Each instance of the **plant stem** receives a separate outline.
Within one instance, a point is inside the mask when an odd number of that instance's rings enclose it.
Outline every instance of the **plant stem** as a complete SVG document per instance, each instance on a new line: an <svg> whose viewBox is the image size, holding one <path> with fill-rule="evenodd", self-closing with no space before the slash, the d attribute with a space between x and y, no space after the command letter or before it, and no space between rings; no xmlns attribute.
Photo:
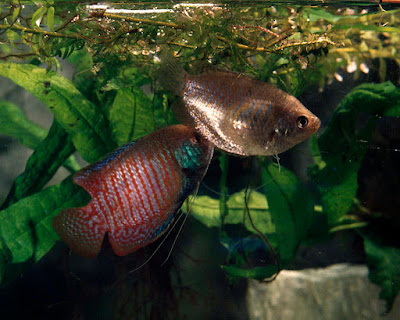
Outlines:
<svg viewBox="0 0 400 320"><path fill-rule="evenodd" d="M173 28L178 29L186 29L184 26L173 23L160 21L156 21L148 19L141 19L125 16L118 15L106 13L104 13L103 16L111 19L115 19L124 20L130 22L134 22L147 24L151 25L164 26Z"/></svg>
<svg viewBox="0 0 400 320"><path fill-rule="evenodd" d="M22 31L27 33L40 34L47 36L62 38L69 38L73 39L82 40L82 37L79 36L75 34L62 34L55 32L50 32L39 29L26 28L26 27L15 25L0 25L0 30L3 29L8 29ZM86 39L89 40L91 39Z"/></svg>

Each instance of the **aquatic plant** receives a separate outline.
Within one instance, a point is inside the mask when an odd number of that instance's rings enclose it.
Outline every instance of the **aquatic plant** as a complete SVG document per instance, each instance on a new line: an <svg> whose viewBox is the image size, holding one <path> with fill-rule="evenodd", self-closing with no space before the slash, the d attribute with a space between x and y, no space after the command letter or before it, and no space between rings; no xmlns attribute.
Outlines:
<svg viewBox="0 0 400 320"><path fill-rule="evenodd" d="M297 96L312 85L322 90L345 72L353 73L355 79L376 65L379 83L361 85L348 94L335 110L324 132L311 140L310 148L315 164L309 170L311 182L306 186L289 170L264 159L257 160L261 169L261 188L251 191L242 186L243 190L228 196L229 159L227 155L221 153L217 199L210 194L198 195L188 207L192 215L209 228L218 228L221 242L228 252L227 263L223 268L232 279L240 277L264 279L274 276L279 269L289 267L301 243L313 244L339 230L356 229L363 238L371 280L382 287L381 297L387 301L389 310L400 288L400 250L398 244L374 226L380 214L368 212L357 200L358 174L378 119L383 116L400 117L400 90L386 79L395 79L387 69L388 62L400 65L399 49L400 42L399 9L382 11L375 5L345 9L312 6L313 1L269 7L236 3L221 5L186 6L182 4L151 5L151 12L132 15L107 11L105 7L97 7L72 1L30 1L15 0L0 6L0 75L10 79L42 101L54 115L53 125L48 132L27 119L17 106L5 101L0 102L0 133L17 138L25 146L34 150L23 173L16 179L0 210L0 282L7 283L43 257L54 245L58 238L51 226L51 219L63 208L81 206L88 202L88 195L68 177L61 184L43 188L60 166L64 166L71 174L80 169L74 154L76 150L86 162L94 162L116 147L175 121L169 109L170 95L155 84L156 63L153 58L163 44L177 51L181 64L194 69L197 60L203 60L217 66L243 72L275 85ZM66 59L77 68L71 81L58 74L61 59ZM247 257L261 248L270 257L265 265L249 265ZM239 238L228 229L231 225L242 226ZM143 2L134 9L150 8L149 2ZM261 233L270 244L270 248L259 238ZM360 125L360 113L367 119ZM131 5L125 4L120 9L129 9Z"/></svg>

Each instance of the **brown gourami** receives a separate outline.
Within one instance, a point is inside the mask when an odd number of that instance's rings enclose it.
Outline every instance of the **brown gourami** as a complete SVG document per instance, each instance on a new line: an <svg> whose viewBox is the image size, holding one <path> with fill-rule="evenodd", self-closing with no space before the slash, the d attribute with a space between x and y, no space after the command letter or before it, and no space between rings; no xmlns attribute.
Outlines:
<svg viewBox="0 0 400 320"><path fill-rule="evenodd" d="M318 130L321 121L294 97L271 85L252 78L244 74L216 69L214 68L197 75L192 75L185 71L176 59L167 50L163 50L160 56L161 62L158 74L161 85L179 97L178 102L174 103L173 110L176 116L181 122L194 128L216 147L230 153L243 156L264 155L274 155L283 152L306 139Z"/></svg>

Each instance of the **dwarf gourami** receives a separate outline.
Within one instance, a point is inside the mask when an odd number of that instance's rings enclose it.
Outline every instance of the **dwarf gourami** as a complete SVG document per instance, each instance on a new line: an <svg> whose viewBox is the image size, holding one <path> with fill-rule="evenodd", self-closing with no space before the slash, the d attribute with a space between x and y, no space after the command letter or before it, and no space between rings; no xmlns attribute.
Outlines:
<svg viewBox="0 0 400 320"><path fill-rule="evenodd" d="M174 125L156 131L135 142L128 143L109 154L103 159L77 172L73 177L73 181L84 188L91 195L92 199L85 207L64 209L53 219L53 226L60 238L66 242L74 252L86 257L96 257L99 252L106 232L114 253L122 257L158 239L166 230L171 223L186 197L195 190L206 172L214 150L209 143L192 129L182 125Z"/></svg>
<svg viewBox="0 0 400 320"><path fill-rule="evenodd" d="M318 130L321 121L294 97L271 85L257 80L243 74L213 68L203 73L196 75L189 75L166 48L160 55L161 62L158 74L161 85L179 97L179 101L173 105L173 110L177 118L183 123L193 127L215 146L220 149L230 153L244 156L261 155L275 155L284 151L303 141Z"/></svg>

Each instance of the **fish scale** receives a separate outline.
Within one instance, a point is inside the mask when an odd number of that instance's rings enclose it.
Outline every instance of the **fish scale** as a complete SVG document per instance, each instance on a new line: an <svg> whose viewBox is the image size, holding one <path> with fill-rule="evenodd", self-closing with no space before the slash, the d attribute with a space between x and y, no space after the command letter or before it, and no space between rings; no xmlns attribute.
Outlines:
<svg viewBox="0 0 400 320"><path fill-rule="evenodd" d="M106 232L112 248L117 255L126 255L154 241L163 234L174 219L177 211L186 197L193 192L207 170L213 151L211 145L205 140L197 136L196 132L192 129L182 125L175 125L154 132L134 143L130 143L109 154L103 159L81 170L74 175L73 181L84 188L93 197L86 207L64 209L53 219L53 227L61 238L69 245L72 250L85 257L95 257L100 250Z"/></svg>
<svg viewBox="0 0 400 320"><path fill-rule="evenodd" d="M294 97L271 85L252 78L244 74L212 68L203 73L196 75L192 75L185 71L179 63L167 49L165 47L160 55L161 62L158 72L158 80L164 88L175 94L178 98L172 107L176 117L183 123L194 128L206 139L216 147L224 151L241 156L264 155L276 155L307 139L310 135L317 131L320 125L320 120L305 107Z"/></svg>

